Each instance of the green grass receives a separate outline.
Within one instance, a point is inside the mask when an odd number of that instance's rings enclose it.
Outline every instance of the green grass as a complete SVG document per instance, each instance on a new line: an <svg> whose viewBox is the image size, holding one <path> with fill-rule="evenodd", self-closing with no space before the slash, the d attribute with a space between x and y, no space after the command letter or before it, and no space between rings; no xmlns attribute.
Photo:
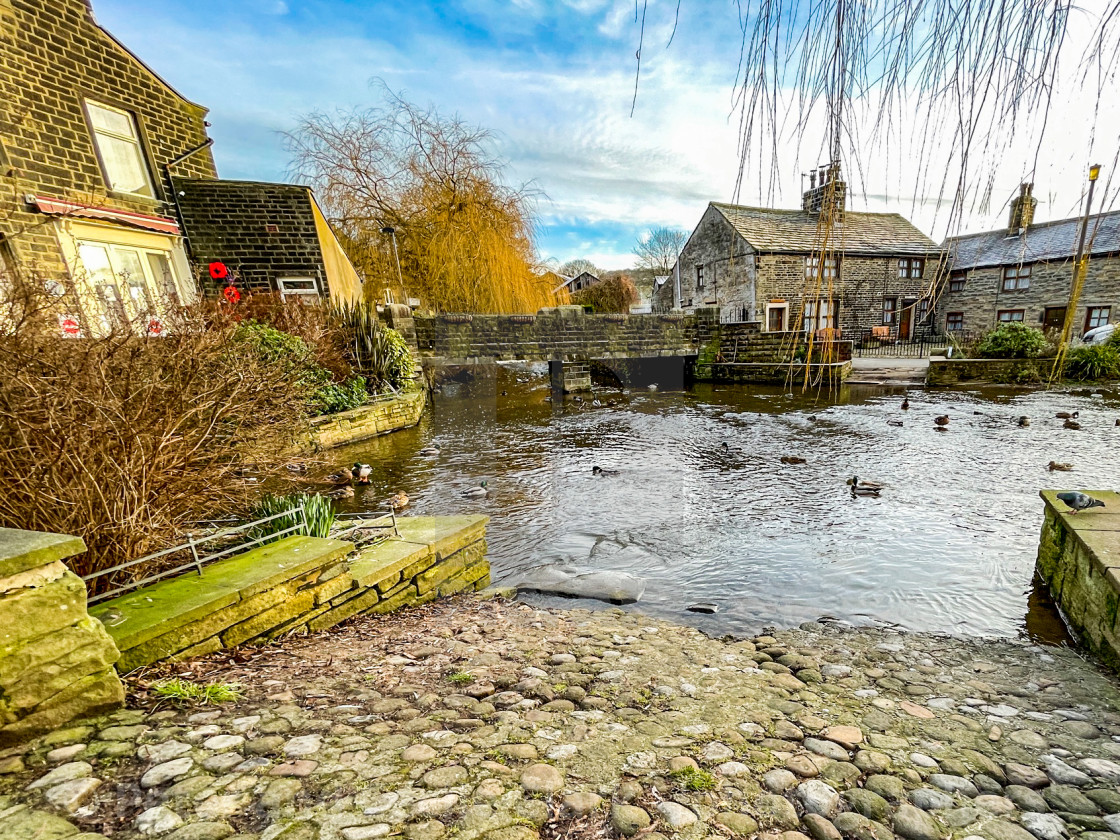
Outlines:
<svg viewBox="0 0 1120 840"><path fill-rule="evenodd" d="M472 674L464 672L454 672L447 676L448 681L457 685L465 685L473 682L475 678Z"/></svg>
<svg viewBox="0 0 1120 840"><path fill-rule="evenodd" d="M713 790L719 786L716 779L709 771L686 767L668 774L685 791L697 792Z"/></svg>
<svg viewBox="0 0 1120 840"><path fill-rule="evenodd" d="M206 704L216 704L235 701L243 697L240 685L216 682L203 685L179 678L171 678L153 683L152 690L156 697L180 702Z"/></svg>

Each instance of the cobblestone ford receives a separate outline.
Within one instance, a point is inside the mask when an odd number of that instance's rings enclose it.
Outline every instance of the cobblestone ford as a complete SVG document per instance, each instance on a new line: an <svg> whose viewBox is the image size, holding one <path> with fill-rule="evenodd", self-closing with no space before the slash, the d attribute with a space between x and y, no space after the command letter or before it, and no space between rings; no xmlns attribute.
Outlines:
<svg viewBox="0 0 1120 840"><path fill-rule="evenodd" d="M179 707L153 702L142 680L132 679L131 708L60 731L0 755L0 838L34 840L160 837L169 840L364 840L401 835L409 840L628 837L779 837L783 840L941 840L978 837L988 840L1115 840L1120 827L1120 719L1115 682L1071 651L1019 642L964 640L813 624L748 640L725 641L629 612L541 611L515 602L464 597L390 616L361 618L335 630L177 665L169 672L242 683L244 699L217 707Z"/></svg>

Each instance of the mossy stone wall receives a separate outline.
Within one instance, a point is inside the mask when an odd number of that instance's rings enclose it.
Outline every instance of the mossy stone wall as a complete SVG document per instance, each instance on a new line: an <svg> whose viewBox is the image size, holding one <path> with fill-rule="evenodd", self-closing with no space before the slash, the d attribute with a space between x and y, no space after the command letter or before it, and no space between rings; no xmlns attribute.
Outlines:
<svg viewBox="0 0 1120 840"><path fill-rule="evenodd" d="M418 425L426 405L427 395L423 389L418 388L390 397L379 398L373 404L348 411L311 419L313 432L312 449L322 449L331 448L371 438L383 434Z"/></svg>
<svg viewBox="0 0 1120 840"><path fill-rule="evenodd" d="M120 654L102 625L87 614L85 585L62 561L85 551L83 540L73 536L0 528L0 747L61 727L71 719L112 709L124 702L124 691L113 667Z"/></svg>
<svg viewBox="0 0 1120 840"><path fill-rule="evenodd" d="M951 387L959 384L983 382L1007 384L1031 384L1044 380L1049 374L1053 363L1053 359L953 359L931 358L926 378L926 385L932 387Z"/></svg>

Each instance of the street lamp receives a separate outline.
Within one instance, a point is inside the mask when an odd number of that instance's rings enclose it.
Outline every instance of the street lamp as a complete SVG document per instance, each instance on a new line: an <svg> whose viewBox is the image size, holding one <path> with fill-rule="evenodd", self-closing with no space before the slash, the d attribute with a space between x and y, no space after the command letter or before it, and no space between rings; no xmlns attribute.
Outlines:
<svg viewBox="0 0 1120 840"><path fill-rule="evenodd" d="M387 234L391 236L395 261L398 272L398 277L399 283L403 292L403 278L400 265L396 239L395 236L395 228L391 226L385 226L380 229L381 234Z"/></svg>

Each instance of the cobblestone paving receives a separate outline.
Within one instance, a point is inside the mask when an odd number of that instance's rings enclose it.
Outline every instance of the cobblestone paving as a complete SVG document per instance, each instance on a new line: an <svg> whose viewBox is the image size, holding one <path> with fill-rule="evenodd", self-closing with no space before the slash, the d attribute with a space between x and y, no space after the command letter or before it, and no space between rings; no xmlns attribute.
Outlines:
<svg viewBox="0 0 1120 840"><path fill-rule="evenodd" d="M247 686L245 699L216 708L139 707L81 723L0 756L0 839L31 840L157 837L173 840L366 840L401 835L409 840L627 837L780 836L782 840L937 840L980 836L989 840L1116 840L1120 829L1120 693L1115 680L1067 650L810 624L746 641L715 641L689 629L626 612L540 611L523 604L467 597L380 619L361 619L336 632L290 640L226 671Z"/></svg>

